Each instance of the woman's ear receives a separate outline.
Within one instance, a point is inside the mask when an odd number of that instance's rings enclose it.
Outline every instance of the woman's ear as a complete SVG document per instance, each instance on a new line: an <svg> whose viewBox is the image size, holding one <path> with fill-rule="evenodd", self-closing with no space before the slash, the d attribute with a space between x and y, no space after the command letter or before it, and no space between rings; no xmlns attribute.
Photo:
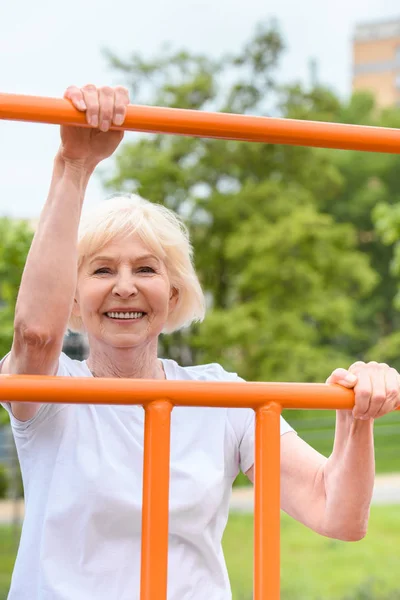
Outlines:
<svg viewBox="0 0 400 600"><path fill-rule="evenodd" d="M80 306L78 301L77 298L74 298L73 304L72 311L73 316L77 317L81 317L80 310Z"/></svg>
<svg viewBox="0 0 400 600"><path fill-rule="evenodd" d="M169 313L171 313L175 308L177 304L179 297L179 291L176 287L171 287L169 302Z"/></svg>

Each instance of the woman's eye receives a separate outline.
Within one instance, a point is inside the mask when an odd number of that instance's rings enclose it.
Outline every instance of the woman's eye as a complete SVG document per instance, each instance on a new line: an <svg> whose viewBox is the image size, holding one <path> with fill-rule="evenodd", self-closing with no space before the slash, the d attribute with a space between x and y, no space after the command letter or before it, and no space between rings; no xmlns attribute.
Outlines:
<svg viewBox="0 0 400 600"><path fill-rule="evenodd" d="M154 270L154 269L148 266L144 266L139 268L139 272L152 273L156 272Z"/></svg>
<svg viewBox="0 0 400 600"><path fill-rule="evenodd" d="M101 269L97 269L94 273L95 274L99 274L110 273L110 269L106 268L99 268Z"/></svg>

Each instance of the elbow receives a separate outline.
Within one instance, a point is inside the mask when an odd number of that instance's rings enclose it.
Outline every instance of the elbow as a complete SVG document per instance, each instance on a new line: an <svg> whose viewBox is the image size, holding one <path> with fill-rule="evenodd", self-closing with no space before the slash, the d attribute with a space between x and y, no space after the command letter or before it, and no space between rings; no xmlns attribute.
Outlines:
<svg viewBox="0 0 400 600"><path fill-rule="evenodd" d="M356 529L352 530L348 530L340 533L335 539L346 542L356 542L360 541L366 537L367 531L366 529Z"/></svg>
<svg viewBox="0 0 400 600"><path fill-rule="evenodd" d="M16 342L21 341L26 346L40 349L52 344L56 344L63 339L67 329L67 320L62 319L62 314L55 315L52 311L48 311L31 316L27 314L27 310L19 309L17 304L14 321L14 338Z"/></svg>
<svg viewBox="0 0 400 600"><path fill-rule="evenodd" d="M15 322L14 327L14 343L20 346L32 348L39 350L45 349L52 345L55 340L55 335L39 327L29 326L24 323L19 322Z"/></svg>
<svg viewBox="0 0 400 600"><path fill-rule="evenodd" d="M318 532L326 537L340 541L349 542L358 542L365 538L367 534L369 521L369 510L365 510L355 512L353 511L349 514L342 514L341 516L339 511L335 510L333 514L332 511L328 518L325 517L319 524Z"/></svg>
<svg viewBox="0 0 400 600"><path fill-rule="evenodd" d="M332 528L320 533L322 533L327 537L337 540L347 542L356 542L360 541L366 537L367 533L367 524L363 525L355 525L350 525Z"/></svg>
<svg viewBox="0 0 400 600"><path fill-rule="evenodd" d="M13 352L16 363L16 373L24 374L53 375L57 373L58 358L62 349L63 335L60 339L59 335L51 334L47 331L43 330L39 327L32 328L28 327L24 327L20 329L16 327L14 330Z"/></svg>

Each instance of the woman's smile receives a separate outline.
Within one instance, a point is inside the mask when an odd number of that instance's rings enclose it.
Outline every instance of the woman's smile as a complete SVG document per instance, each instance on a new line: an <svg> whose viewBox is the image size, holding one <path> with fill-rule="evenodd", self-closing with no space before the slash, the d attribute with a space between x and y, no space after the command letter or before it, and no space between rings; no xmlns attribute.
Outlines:
<svg viewBox="0 0 400 600"><path fill-rule="evenodd" d="M129 310L120 310L118 311L115 310L111 311L107 311L104 315L109 319L119 323L127 323L125 322L131 323L142 320L146 313L141 311Z"/></svg>

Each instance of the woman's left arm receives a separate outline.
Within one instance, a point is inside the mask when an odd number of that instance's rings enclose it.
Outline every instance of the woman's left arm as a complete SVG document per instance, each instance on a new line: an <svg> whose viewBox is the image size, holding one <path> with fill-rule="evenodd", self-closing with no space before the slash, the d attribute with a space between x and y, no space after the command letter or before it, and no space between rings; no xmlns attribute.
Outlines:
<svg viewBox="0 0 400 600"><path fill-rule="evenodd" d="M284 434L281 439L281 505L283 510L318 533L334 538L349 541L355 541L363 538L366 534L375 475L373 428L374 420L396 409L400 404L399 374L385 364L356 362L348 370L336 369L328 379L327 383L341 385L348 388L354 388L355 396L355 406L353 411L337 411L334 446L331 456L327 459L320 454L293 433ZM247 474L253 482L253 467Z"/></svg>

